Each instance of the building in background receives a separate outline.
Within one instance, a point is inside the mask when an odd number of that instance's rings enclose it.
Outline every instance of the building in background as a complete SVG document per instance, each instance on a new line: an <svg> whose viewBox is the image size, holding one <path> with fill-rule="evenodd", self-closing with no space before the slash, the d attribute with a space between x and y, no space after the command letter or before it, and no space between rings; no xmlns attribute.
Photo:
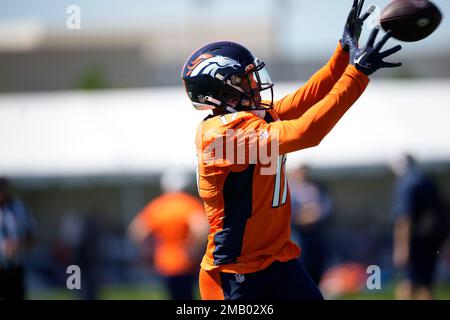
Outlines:
<svg viewBox="0 0 450 320"><path fill-rule="evenodd" d="M347 7L336 3L289 0L240 1L236 0L221 2L192 0L167 2L157 1L150 4L137 0L110 5L108 1L80 2L81 22L80 29L71 30L66 28L67 8L71 3L60 2L56 4L46 1L50 7L45 7L45 0L40 7L19 2L0 4L0 92L46 91L80 89L127 88L178 85L181 66L194 48L213 41L230 40L243 44L261 55L260 59L267 61L270 72L274 80L288 82L306 80L326 62L326 57L332 53L342 31L339 19L333 19L340 11L345 18ZM442 27L431 38L419 43L406 45L400 56L403 63L401 70L386 70L379 76L390 78L450 78L450 49L445 38L447 22L444 18ZM387 4L387 0L371 1L381 7ZM329 23L317 23L318 14ZM449 8L448 3L442 3L443 8ZM308 28L314 28L314 32L307 32Z"/></svg>

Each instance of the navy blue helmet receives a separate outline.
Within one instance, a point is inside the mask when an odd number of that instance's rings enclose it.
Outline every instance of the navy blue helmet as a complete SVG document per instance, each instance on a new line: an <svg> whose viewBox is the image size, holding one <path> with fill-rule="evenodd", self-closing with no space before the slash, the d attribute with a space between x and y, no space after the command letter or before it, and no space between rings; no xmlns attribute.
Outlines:
<svg viewBox="0 0 450 320"><path fill-rule="evenodd" d="M267 110L273 107L273 84L263 62L253 56L249 50L239 44L231 42L216 42L205 45L190 56L184 65L181 76L187 93L195 108L201 110L221 109L230 112L260 110Z"/></svg>

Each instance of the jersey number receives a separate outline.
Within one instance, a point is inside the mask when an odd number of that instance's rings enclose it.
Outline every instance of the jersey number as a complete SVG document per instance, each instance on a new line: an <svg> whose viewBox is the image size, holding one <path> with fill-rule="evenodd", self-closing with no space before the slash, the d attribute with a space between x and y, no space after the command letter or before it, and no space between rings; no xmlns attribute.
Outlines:
<svg viewBox="0 0 450 320"><path fill-rule="evenodd" d="M275 208L285 204L287 199L287 179L285 174L286 155L282 155L278 157L277 167L277 171L275 177L274 191L273 198L272 207L274 207ZM283 175L284 176L283 183L283 188L281 188L282 180L281 182L282 176ZM281 194L281 190L282 192L283 190L282 195Z"/></svg>

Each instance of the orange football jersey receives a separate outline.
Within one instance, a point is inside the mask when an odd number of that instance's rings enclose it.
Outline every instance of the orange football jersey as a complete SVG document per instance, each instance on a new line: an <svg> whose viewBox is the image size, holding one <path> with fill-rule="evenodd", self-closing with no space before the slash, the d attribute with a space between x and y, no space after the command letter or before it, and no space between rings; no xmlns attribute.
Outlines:
<svg viewBox="0 0 450 320"><path fill-rule="evenodd" d="M135 218L155 237L156 242L154 260L155 269L161 274L167 276L183 275L195 270L195 261L192 260L190 252L194 243L192 243L189 228L189 220L196 216L200 219L204 219L204 211L200 201L196 198L186 193L180 192L175 192L162 195L151 201Z"/></svg>
<svg viewBox="0 0 450 320"><path fill-rule="evenodd" d="M303 86L295 92L274 103L274 109L266 112L241 112L219 116L210 116L201 123L197 131L196 142L198 161L198 184L200 196L203 200L210 227L207 248L201 266L205 271L218 270L224 272L246 274L264 269L276 260L287 261L299 256L300 250L291 239L290 223L291 217L291 207L289 190L285 172L286 154L317 145L324 138L364 91L369 81L367 77L353 66L348 64L349 58L348 53L344 52L339 44L331 60ZM271 161L267 162L264 154L270 154Z"/></svg>

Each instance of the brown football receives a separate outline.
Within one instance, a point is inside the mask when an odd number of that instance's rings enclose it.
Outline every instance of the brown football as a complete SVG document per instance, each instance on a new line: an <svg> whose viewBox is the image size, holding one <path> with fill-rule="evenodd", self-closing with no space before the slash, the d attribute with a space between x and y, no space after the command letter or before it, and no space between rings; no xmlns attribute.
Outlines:
<svg viewBox="0 0 450 320"><path fill-rule="evenodd" d="M431 2L427 0L393 0L382 12L380 21L382 28L386 31L391 30L393 37L399 40L407 42L413 42L422 40L431 35L438 27L442 19L442 15L439 9Z"/></svg>

